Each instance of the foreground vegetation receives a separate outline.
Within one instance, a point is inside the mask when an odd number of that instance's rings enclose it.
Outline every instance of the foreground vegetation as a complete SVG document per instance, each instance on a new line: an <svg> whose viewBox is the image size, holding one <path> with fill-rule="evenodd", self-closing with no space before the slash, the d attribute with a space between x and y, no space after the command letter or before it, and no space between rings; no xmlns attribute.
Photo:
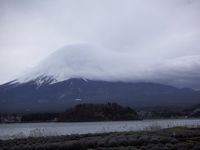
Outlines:
<svg viewBox="0 0 200 150"><path fill-rule="evenodd" d="M196 128L174 127L176 128L157 130L153 131L131 132L106 133L100 134L71 135L67 136L49 137L31 138L21 139L17 139L4 141L0 141L0 149L4 150L8 149L17 150L55 150L53 149L60 150L107 150L105 149L112 150L200 150L200 128Z"/></svg>

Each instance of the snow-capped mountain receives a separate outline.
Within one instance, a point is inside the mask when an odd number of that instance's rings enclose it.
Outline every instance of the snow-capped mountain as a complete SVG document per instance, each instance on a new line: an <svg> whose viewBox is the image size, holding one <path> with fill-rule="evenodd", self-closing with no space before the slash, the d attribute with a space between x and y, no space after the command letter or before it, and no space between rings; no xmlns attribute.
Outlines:
<svg viewBox="0 0 200 150"><path fill-rule="evenodd" d="M136 106L146 106L181 105L195 104L199 102L200 96L200 92L190 89L177 88L172 86L168 86L163 84L153 83L142 80L148 73L141 77L134 73L134 80L130 80L132 75L126 73L135 69L130 67L130 63L124 59L121 62L117 54L113 53L113 58L107 57L107 52L98 50L99 54L93 51L94 47L86 45L76 45L65 47L53 53L37 66L21 77L0 86L0 112L33 112L44 111L48 112L53 111L62 111L67 108L79 103L96 103L117 102L123 105ZM122 69L117 66L123 65ZM121 53L120 58L124 57ZM142 71L141 69L136 71Z"/></svg>
<svg viewBox="0 0 200 150"><path fill-rule="evenodd" d="M91 80L106 81L112 81L135 82L154 82L183 88L184 87L188 87L198 89L200 88L199 83L195 81L200 79L199 78L200 71L199 73L200 64L199 62L200 56L195 56L176 58L177 59L164 60L148 58L143 58L143 56L135 54L131 55L127 53L122 53L115 51L111 51L100 47L94 46L87 44L77 44L73 45L66 46L58 50L51 54L39 64L25 73L14 81L14 83L24 83L35 80L38 85L39 86L47 82L51 84L67 80L73 78L79 78Z"/></svg>
<svg viewBox="0 0 200 150"><path fill-rule="evenodd" d="M64 47L56 51L50 55L43 61L38 65L22 76L15 80L15 82L22 83L28 82L34 80L39 84L37 85L41 85L42 82L47 82L45 81L51 79L51 84L73 78L79 78L95 80L104 80L102 81L108 80L110 81L115 80L119 80L125 77L122 75L121 77L117 77L116 73L120 73L121 75L122 70L117 69L119 64L116 60L110 60L110 57L107 56L108 52L103 49L101 49L97 51L98 48L87 44L81 44L77 45L72 45ZM114 55L115 55L113 52L113 59L116 59ZM124 72L126 72L125 69Z"/></svg>

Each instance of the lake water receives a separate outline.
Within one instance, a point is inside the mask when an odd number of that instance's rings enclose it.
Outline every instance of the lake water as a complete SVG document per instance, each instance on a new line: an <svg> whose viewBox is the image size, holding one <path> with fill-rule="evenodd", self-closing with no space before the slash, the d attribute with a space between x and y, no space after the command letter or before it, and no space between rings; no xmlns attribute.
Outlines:
<svg viewBox="0 0 200 150"><path fill-rule="evenodd" d="M76 134L97 133L113 132L118 131L116 132L123 131L135 131L148 130L154 128L167 128L176 126L180 126L195 127L200 126L200 119L167 119L159 120L152 120L130 121L126 121L104 122L94 122L72 123L54 123L56 122L48 123L22 123L4 124L0 124L0 139L4 140L7 139L30 137L51 136L64 135Z"/></svg>

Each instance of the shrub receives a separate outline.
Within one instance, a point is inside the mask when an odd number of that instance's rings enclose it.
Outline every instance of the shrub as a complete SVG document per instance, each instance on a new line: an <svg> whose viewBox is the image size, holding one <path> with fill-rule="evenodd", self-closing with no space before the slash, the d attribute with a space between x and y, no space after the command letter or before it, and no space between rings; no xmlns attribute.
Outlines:
<svg viewBox="0 0 200 150"><path fill-rule="evenodd" d="M195 144L195 146L193 148L193 150L200 150L200 144L199 143Z"/></svg>
<svg viewBox="0 0 200 150"><path fill-rule="evenodd" d="M114 147L119 145L119 142L115 139L117 138L112 137L114 138L109 139L108 144L109 146Z"/></svg>
<svg viewBox="0 0 200 150"><path fill-rule="evenodd" d="M160 138L156 136L152 136L152 138L150 140L151 143L156 144L160 142Z"/></svg>

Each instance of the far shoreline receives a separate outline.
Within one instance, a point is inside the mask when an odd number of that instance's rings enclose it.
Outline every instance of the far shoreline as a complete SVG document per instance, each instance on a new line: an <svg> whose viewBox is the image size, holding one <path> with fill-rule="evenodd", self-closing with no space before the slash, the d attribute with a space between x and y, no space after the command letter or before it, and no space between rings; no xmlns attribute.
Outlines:
<svg viewBox="0 0 200 150"><path fill-rule="evenodd" d="M146 119L130 120L117 120L105 121L107 120L103 121L102 120L100 121L76 121L66 122L62 121L64 122L60 121L46 121L38 122L40 121L36 122L6 122L0 123L0 125L5 124L30 124L35 123L33 124L42 123L94 123L109 122L131 122L146 121L154 121L158 120L156 121L167 120L200 120L200 118L197 118L193 117L195 118L189 117L191 118L156 118Z"/></svg>

